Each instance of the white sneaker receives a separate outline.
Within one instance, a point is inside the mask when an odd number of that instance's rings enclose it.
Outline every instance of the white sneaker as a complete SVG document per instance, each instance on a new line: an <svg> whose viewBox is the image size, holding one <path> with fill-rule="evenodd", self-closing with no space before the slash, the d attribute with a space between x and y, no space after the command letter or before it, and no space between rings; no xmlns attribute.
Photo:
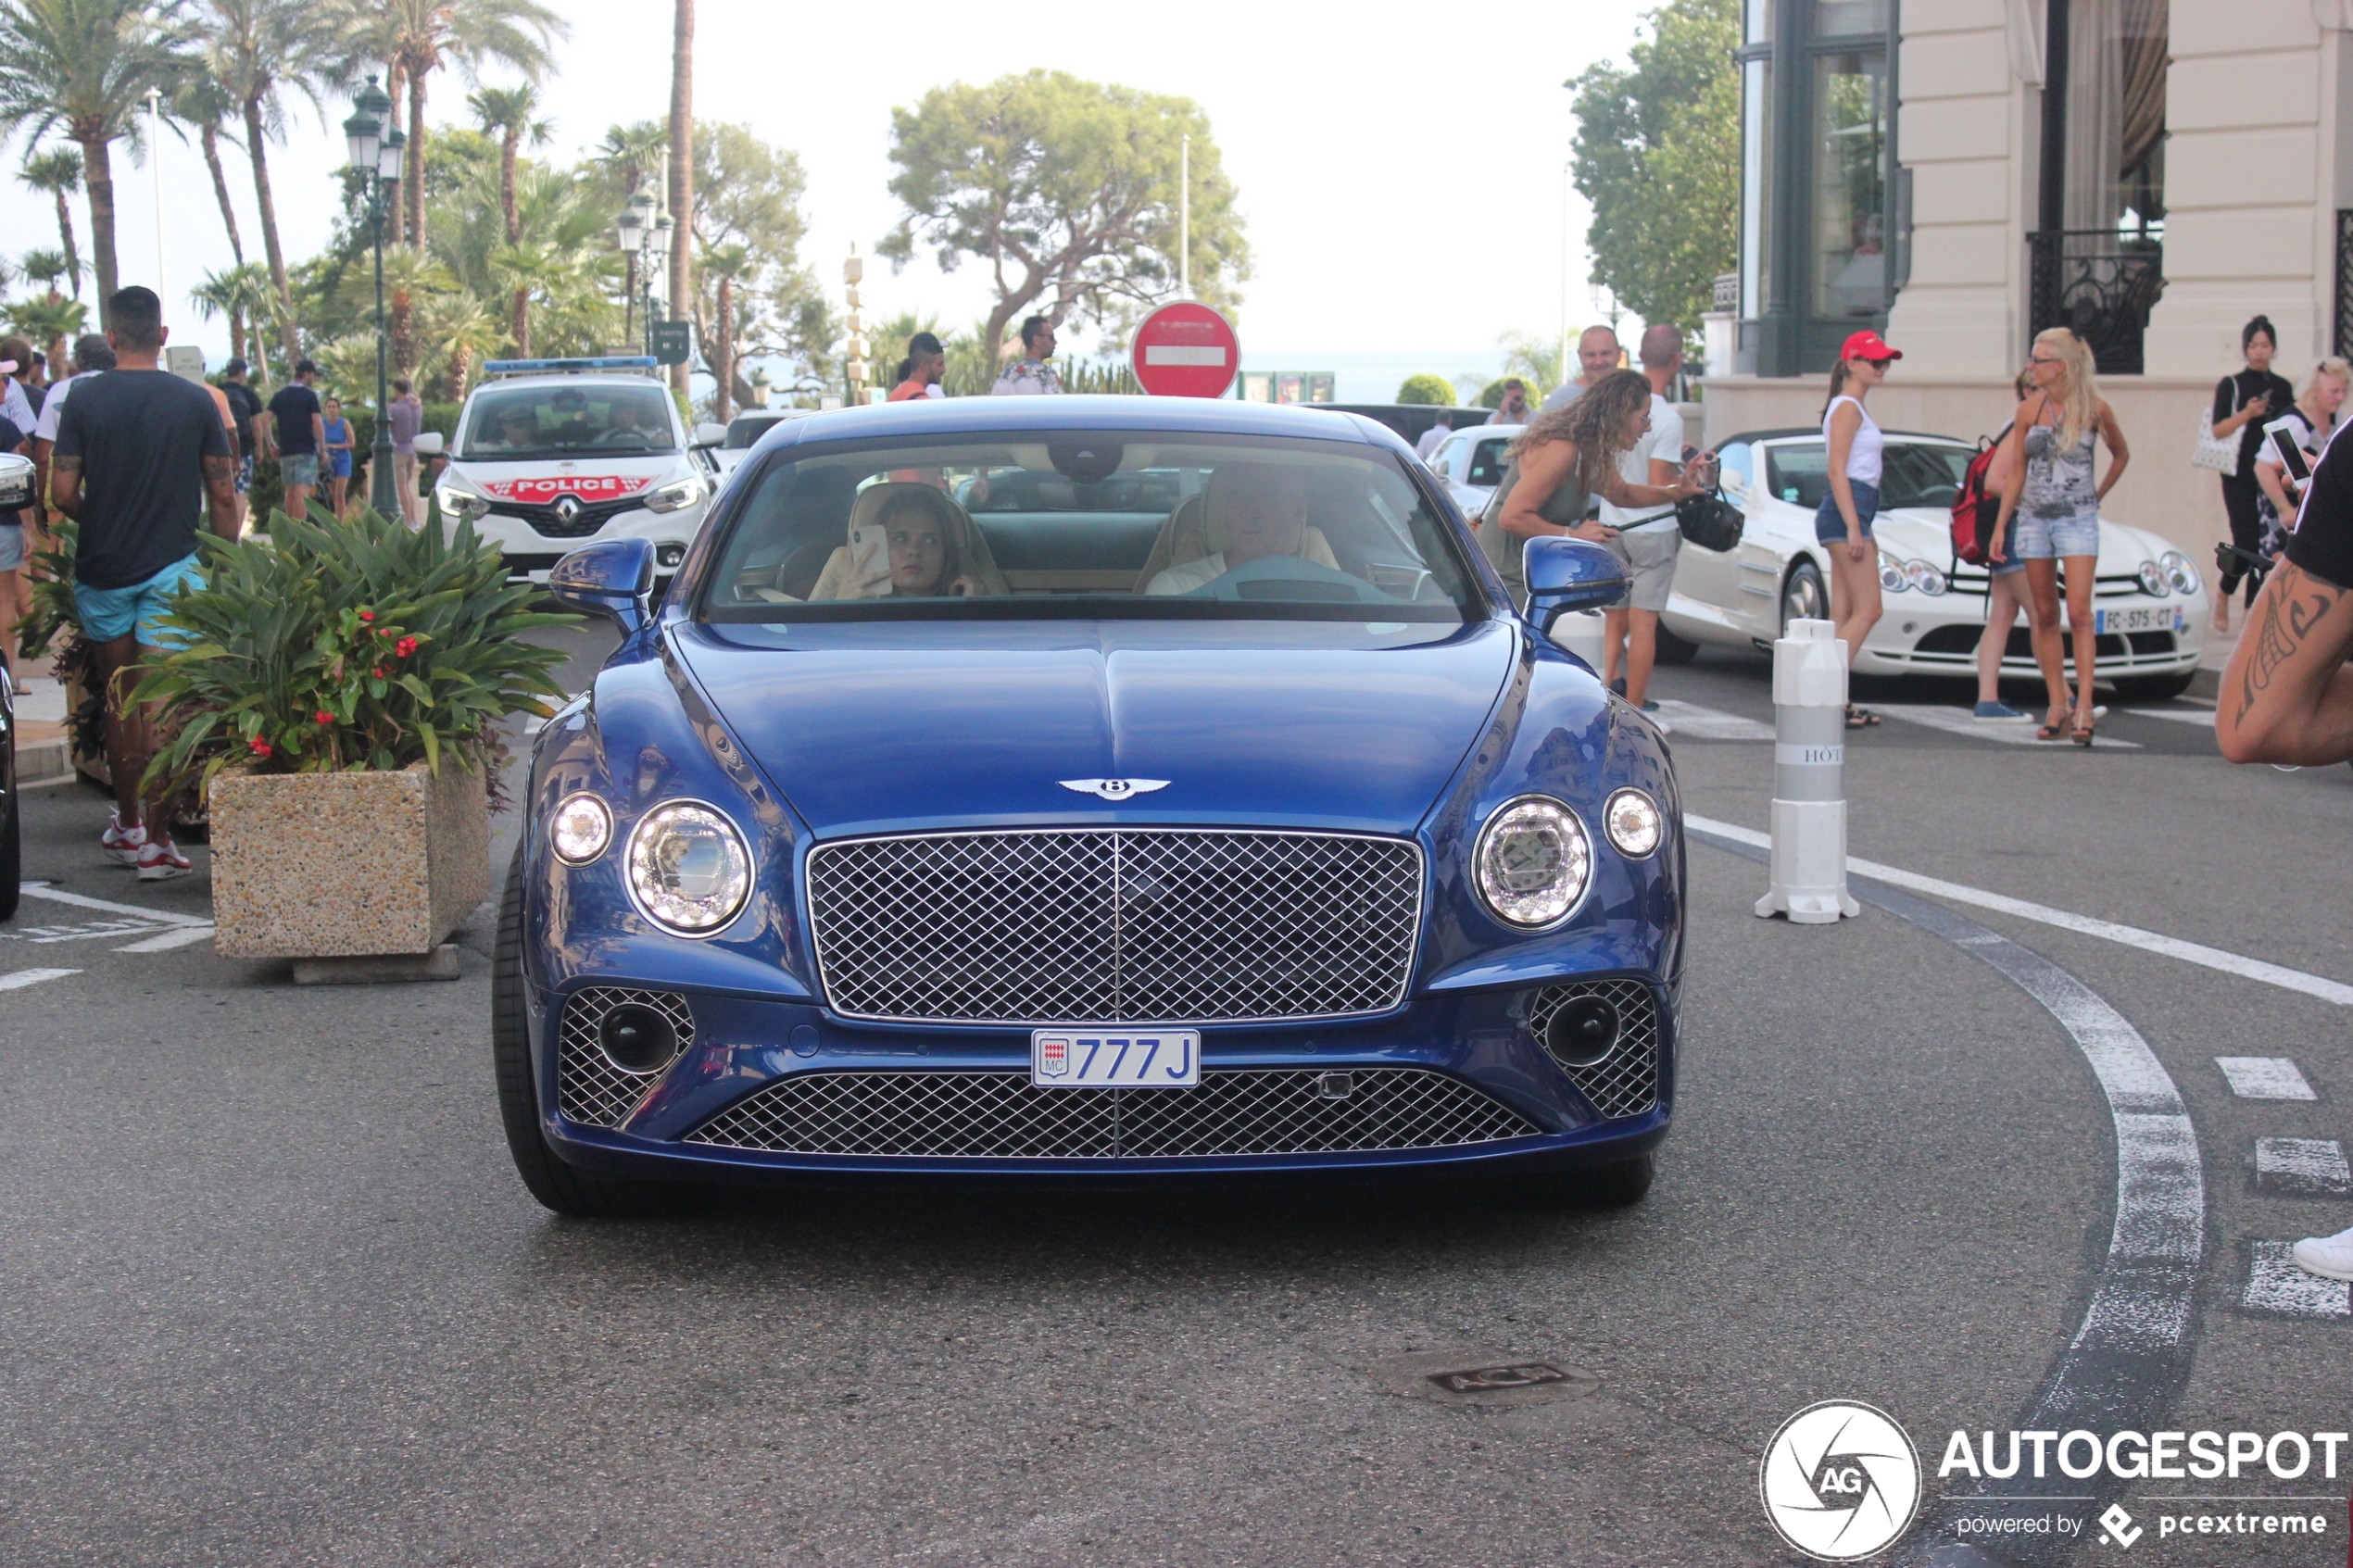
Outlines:
<svg viewBox="0 0 2353 1568"><path fill-rule="evenodd" d="M2291 1251L2296 1262L2306 1272L2325 1278L2342 1281L2353 1281L2353 1227L2330 1236L2308 1238L2296 1242Z"/></svg>
<svg viewBox="0 0 2353 1568"><path fill-rule="evenodd" d="M144 843L137 857L138 881L152 882L167 880L189 873L193 868L192 861L168 838Z"/></svg>
<svg viewBox="0 0 2353 1568"><path fill-rule="evenodd" d="M146 834L143 824L125 829L120 822L118 809L110 811L109 826L101 834L101 849L117 862L128 866L137 866L140 862L141 852L146 842Z"/></svg>

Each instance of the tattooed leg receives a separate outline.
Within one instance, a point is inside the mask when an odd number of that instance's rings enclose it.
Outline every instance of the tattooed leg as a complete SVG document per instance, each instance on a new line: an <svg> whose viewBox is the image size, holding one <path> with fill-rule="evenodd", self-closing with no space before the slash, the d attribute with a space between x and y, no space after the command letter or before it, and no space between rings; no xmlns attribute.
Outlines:
<svg viewBox="0 0 2353 1568"><path fill-rule="evenodd" d="M2224 753L2233 760L2320 764L2353 758L2353 674L2347 671L2346 659L2353 650L2353 611L2343 608L2347 592L2284 562L2266 585L2223 679L2216 727Z"/></svg>

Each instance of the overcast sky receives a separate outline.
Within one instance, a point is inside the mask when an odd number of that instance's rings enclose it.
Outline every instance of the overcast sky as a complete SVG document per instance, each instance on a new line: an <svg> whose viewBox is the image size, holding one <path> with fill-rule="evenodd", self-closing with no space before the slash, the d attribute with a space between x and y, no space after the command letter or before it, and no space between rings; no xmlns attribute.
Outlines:
<svg viewBox="0 0 2353 1568"><path fill-rule="evenodd" d="M1152 19L1172 9L1032 0L1016 9L909 0L881 7L701 0L696 65L698 118L736 119L799 155L808 176L809 262L830 287L852 240L867 251L899 216L887 189L889 110L945 81L982 81L1037 66L1196 99L1205 107L1238 191L1255 259L1239 321L1247 363L1343 370L1342 398L1387 397L1405 370L1459 372L1492 367L1501 332L1557 333L1563 317L1563 172L1572 119L1563 81L1633 42L1640 0L1595 0L1462 12L1433 5L1239 4L1196 0L1180 24ZM545 93L558 157L577 154L614 122L666 115L671 8L648 0L562 0L573 31ZM226 326L195 322L185 294L201 274L231 261L200 155L167 132L161 157L167 315L220 360ZM315 253L331 227L329 171L343 161L339 101L322 118L303 105L271 161L289 257ZM945 276L920 259L898 276L871 266L864 293L869 319L909 307L961 326L986 312L986 279L977 268ZM119 255L124 282L155 282L157 185L118 146ZM57 245L54 217L43 199L9 181L0 198L7 255ZM1592 315L1582 238L1589 214L1579 201L1570 212L1569 314L1578 324ZM248 257L261 254L249 171L235 149L224 147ZM450 71L433 79L429 120L462 118L465 83Z"/></svg>

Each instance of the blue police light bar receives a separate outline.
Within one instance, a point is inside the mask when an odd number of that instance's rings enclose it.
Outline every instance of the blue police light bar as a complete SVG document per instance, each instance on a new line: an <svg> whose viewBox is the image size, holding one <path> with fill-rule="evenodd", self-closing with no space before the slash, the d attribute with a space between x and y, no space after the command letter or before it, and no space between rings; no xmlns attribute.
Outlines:
<svg viewBox="0 0 2353 1568"><path fill-rule="evenodd" d="M650 357L639 356L508 360L492 360L484 363L481 371L485 378L526 374L576 373L600 371L630 371L653 372L659 370L658 360Z"/></svg>

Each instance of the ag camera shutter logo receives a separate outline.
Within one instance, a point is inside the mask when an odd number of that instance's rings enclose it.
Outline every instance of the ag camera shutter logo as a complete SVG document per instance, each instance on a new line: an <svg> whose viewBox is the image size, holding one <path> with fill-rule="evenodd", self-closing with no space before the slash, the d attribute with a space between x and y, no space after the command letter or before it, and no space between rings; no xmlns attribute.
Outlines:
<svg viewBox="0 0 2353 1568"><path fill-rule="evenodd" d="M1818 1561L1841 1562L1869 1557L1896 1540L1912 1524L1921 1496L1921 1469L1917 1451L1904 1430L1882 1411L1865 1404L1830 1399L1806 1408L1784 1423L1768 1444L1760 1471L1760 1494L1768 1519L1788 1545Z"/></svg>

